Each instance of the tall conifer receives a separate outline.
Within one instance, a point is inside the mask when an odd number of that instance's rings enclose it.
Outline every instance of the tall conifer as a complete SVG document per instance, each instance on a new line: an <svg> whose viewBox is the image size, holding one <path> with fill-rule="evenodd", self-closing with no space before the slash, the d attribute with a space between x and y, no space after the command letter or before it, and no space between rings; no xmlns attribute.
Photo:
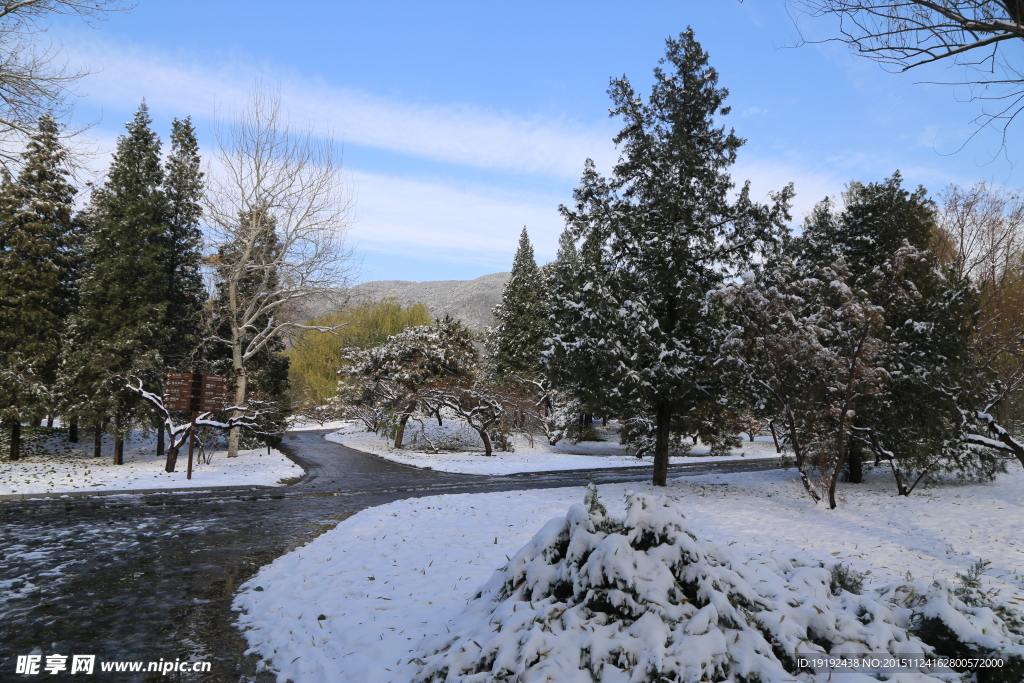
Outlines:
<svg viewBox="0 0 1024 683"><path fill-rule="evenodd" d="M763 239L771 238L783 217L791 189L783 192L772 209L752 203L746 185L733 197L734 185L727 171L743 141L730 130L717 126L714 118L729 113L723 102L728 92L717 85L718 76L689 29L676 39L670 39L649 98L644 102L625 77L611 81L612 114L622 117L625 125L614 140L622 153L610 179L603 178L589 160L572 209L562 209L575 238L582 239L582 283L576 293L563 295L556 304L551 363L556 386L596 396L610 412L649 419L654 427L654 484L666 484L670 431L715 414L721 392L715 367L716 323L705 294L744 265Z"/></svg>
<svg viewBox="0 0 1024 683"><path fill-rule="evenodd" d="M72 207L76 191L69 181L68 154L59 141L59 128L52 117L43 115L23 154L21 170L15 179L5 175L0 188L0 401L2 416L12 428L10 459L18 459L20 421L54 410L56 404L55 385L62 333L75 302L75 278L78 259L78 241Z"/></svg>
<svg viewBox="0 0 1024 683"><path fill-rule="evenodd" d="M102 422L105 416L112 416L116 440L114 464L122 464L123 440L138 405L136 397L125 389L121 378L132 373L151 383L158 382L164 366L162 357L169 292L167 202L162 186L164 175L160 160L160 140L150 128L149 112L144 102L118 143L105 183L94 192L89 209L85 251L86 273L81 286L81 308L70 330L74 340L63 363L69 393L75 395L69 411Z"/></svg>
<svg viewBox="0 0 1024 683"><path fill-rule="evenodd" d="M165 163L163 187L166 201L166 251L163 258L166 280L163 357L168 367L186 369L191 361L190 356L199 344L200 334L200 315L205 298L201 272L201 235L199 224L202 214L203 176L199 149L191 119L173 120L170 141L170 152Z"/></svg>

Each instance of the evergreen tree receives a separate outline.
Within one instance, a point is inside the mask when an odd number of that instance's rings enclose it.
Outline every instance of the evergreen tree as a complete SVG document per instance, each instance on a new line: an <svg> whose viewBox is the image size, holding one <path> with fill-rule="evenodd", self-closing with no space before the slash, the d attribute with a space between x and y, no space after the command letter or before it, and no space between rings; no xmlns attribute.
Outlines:
<svg viewBox="0 0 1024 683"><path fill-rule="evenodd" d="M510 276L504 287L502 300L493 311L498 324L491 331L488 341L488 348L493 369L499 376L507 374L533 374L539 372L541 365L541 353L547 333L547 307L545 282L534 258L534 252L525 227L521 233Z"/></svg>
<svg viewBox="0 0 1024 683"><path fill-rule="evenodd" d="M555 260L547 268L547 284L549 293L553 296L557 292L567 294L576 290L579 285L579 278L582 265L580 255L571 231L567 228L561 234L559 238L559 246Z"/></svg>
<svg viewBox="0 0 1024 683"><path fill-rule="evenodd" d="M169 234L167 200L162 187L164 176L160 160L160 140L150 128L151 121L145 102L126 126L128 133L120 137L105 183L94 191L89 209L85 246L86 272L81 285L81 307L71 326L71 340L63 361L69 413L89 417L99 425L112 416L116 441L114 464L122 464L123 440L139 405L136 395L124 388L124 376L136 375L149 385L159 384L165 366L161 353L165 346L170 280L168 272Z"/></svg>
<svg viewBox="0 0 1024 683"><path fill-rule="evenodd" d="M942 266L931 249L936 233L936 209L923 187L911 192L904 189L899 172L881 183L851 184L844 196L846 206L836 211L828 201L819 205L806 222L804 234L791 245L804 269L816 267L829 260L840 258L850 266L851 284L884 309L886 325L881 335L889 350L883 361L888 377L885 390L872 397L858 412L856 427L873 430L876 440L853 441L850 460L853 482L859 480L861 441L871 442L898 460L893 465L915 470L942 469L978 474L991 471L991 461L968 449L960 440L960 414L948 390L965 385L974 371L971 343L978 300L969 282L959 277L954 268ZM914 289L913 297L892 297L892 279L885 277L896 255L907 248L918 251L918 257L907 262L903 276Z"/></svg>
<svg viewBox="0 0 1024 683"><path fill-rule="evenodd" d="M69 181L68 154L59 139L59 129L52 117L43 116L22 155L21 169L16 179L5 174L0 188L0 397L1 417L10 424L12 431L10 459L18 459L20 421L54 410L56 403L55 386L62 336L75 302L79 241L72 207L76 191Z"/></svg>
<svg viewBox="0 0 1024 683"><path fill-rule="evenodd" d="M200 222L202 211L203 176L198 145L190 118L172 121L171 149L164 165L163 189L166 201L166 247L164 262L167 289L164 296L166 303L164 327L166 331L162 353L167 367L185 370L190 366L192 354L198 346L201 336L201 314L206 298L200 269L202 260Z"/></svg>
<svg viewBox="0 0 1024 683"><path fill-rule="evenodd" d="M689 29L678 38L667 40L666 70L655 68L655 84L647 103L637 96L626 77L611 81L612 114L623 117L625 125L614 141L623 151L610 179L603 178L589 160L572 209L561 210L576 239L583 238L582 281L577 295L562 296L556 305L552 360L556 384L589 394L614 413L647 416L654 425L654 484L666 483L670 432L698 414L703 425L715 411L721 391L715 367L718 327L706 295L750 259L762 240L771 239L786 214L791 188L781 192L772 208L752 204L747 185L730 201L734 186L727 172L743 142L732 132L715 126L714 117L729 113L723 105L727 92L717 86L718 76Z"/></svg>

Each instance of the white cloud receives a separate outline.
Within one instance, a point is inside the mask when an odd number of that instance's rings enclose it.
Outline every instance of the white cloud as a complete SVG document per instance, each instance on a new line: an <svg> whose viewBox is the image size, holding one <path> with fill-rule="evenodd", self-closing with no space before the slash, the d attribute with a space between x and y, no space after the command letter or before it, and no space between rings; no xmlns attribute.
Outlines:
<svg viewBox="0 0 1024 683"><path fill-rule="evenodd" d="M730 172L734 181L739 187L746 179L751 181L751 198L756 201L767 202L769 193L779 191L792 181L796 194L791 211L795 225L801 225L804 216L808 214L818 202L829 196L835 196L843 190L848 179L834 172L824 172L787 163L761 159L741 158Z"/></svg>
<svg viewBox="0 0 1024 683"><path fill-rule="evenodd" d="M359 218L350 235L360 249L432 260L455 261L493 267L496 271L507 270L517 245L520 230L526 226L540 262L551 260L557 247L557 239L563 225L557 210L559 198L541 194L516 194L488 186L457 186L450 184L354 171L350 174L358 193Z"/></svg>
<svg viewBox="0 0 1024 683"><path fill-rule="evenodd" d="M290 71L238 57L212 63L96 40L94 33L87 40L71 40L66 48L72 61L100 71L83 80L82 89L93 103L134 107L143 95L154 111L196 115L197 119L219 107L223 114L243 103L255 77L262 77L267 84L280 83L284 108L294 120L337 135L345 142L476 168L572 179L578 178L584 158L593 157L605 162L613 157L612 128L607 125L589 125L551 117L525 117L463 104L420 104L393 100L353 89L334 86Z"/></svg>

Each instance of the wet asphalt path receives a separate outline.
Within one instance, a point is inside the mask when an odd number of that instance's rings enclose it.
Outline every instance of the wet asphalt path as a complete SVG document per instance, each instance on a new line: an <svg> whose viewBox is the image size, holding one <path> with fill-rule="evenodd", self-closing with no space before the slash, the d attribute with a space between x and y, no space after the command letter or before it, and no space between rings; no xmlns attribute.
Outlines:
<svg viewBox="0 0 1024 683"><path fill-rule="evenodd" d="M95 673L93 680L139 682L143 681L270 682L273 676L255 673L256 658L244 655L246 644L232 624L236 615L229 610L235 589L265 563L314 538L357 511L403 498L448 493L468 493L648 480L650 468L486 476L449 474L404 466L323 440L324 431L290 433L280 448L308 471L303 481L281 489L228 492L197 492L0 502L0 681L37 679L14 674L17 654L94 654L98 661L206 660L212 663L212 673L193 676ZM733 464L673 466L670 475L774 468L778 461L743 461ZM41 674L47 681L66 677Z"/></svg>

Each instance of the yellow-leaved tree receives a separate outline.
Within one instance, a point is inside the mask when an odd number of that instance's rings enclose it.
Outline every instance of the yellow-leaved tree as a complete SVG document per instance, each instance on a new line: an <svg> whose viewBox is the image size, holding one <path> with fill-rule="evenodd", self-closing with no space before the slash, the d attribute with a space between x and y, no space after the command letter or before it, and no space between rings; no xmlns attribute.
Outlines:
<svg viewBox="0 0 1024 683"><path fill-rule="evenodd" d="M356 303L343 311L324 315L309 322L308 326L337 327L335 332L322 332L314 330L303 330L288 353L290 360L290 379L294 402L301 412L307 413L328 405L338 390L338 371L342 366L342 348L370 348L384 342L389 337L409 327L430 324L431 316L423 303L412 303L404 306L394 299Z"/></svg>

